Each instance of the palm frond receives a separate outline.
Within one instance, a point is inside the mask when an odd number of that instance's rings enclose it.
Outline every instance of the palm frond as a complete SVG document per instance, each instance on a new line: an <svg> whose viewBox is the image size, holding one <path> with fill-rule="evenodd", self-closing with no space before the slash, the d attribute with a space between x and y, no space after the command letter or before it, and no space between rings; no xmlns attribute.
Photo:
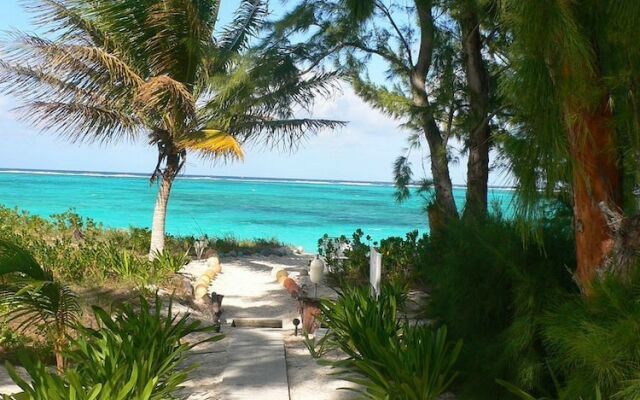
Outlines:
<svg viewBox="0 0 640 400"><path fill-rule="evenodd" d="M0 240L0 276L13 273L20 273L32 279L37 280L44 281L52 279L52 275L48 272L44 270L30 253L11 241L5 240Z"/></svg>
<svg viewBox="0 0 640 400"><path fill-rule="evenodd" d="M0 285L0 304L6 306L7 310L4 315L10 319L17 322L17 329L22 330L31 329L42 324L57 324L57 327L51 326L47 329L56 329L70 325L76 322L81 310L75 294L69 288L58 282L48 281L43 282L17 279L11 283Z"/></svg>
<svg viewBox="0 0 640 400"><path fill-rule="evenodd" d="M302 139L315 134L324 129L332 129L344 126L346 122L333 120L304 118L294 119L278 119L274 120L263 118L259 116L248 116L234 126L234 133L242 143L247 143L264 145L271 148L294 149Z"/></svg>
<svg viewBox="0 0 640 400"><path fill-rule="evenodd" d="M250 38L256 36L262 21L267 14L266 5L264 0L242 0L235 15L234 21L224 29L218 42L218 60L213 66L217 69L225 66L230 58L241 51L246 49Z"/></svg>
<svg viewBox="0 0 640 400"><path fill-rule="evenodd" d="M169 131L173 133L183 132L195 119L196 114L195 101L192 94L184 84L166 75L161 75L150 79L139 88L135 98L135 103L140 110L146 114L155 114L161 120L165 120L165 127ZM164 117L167 113L171 114L170 122L166 122L168 119Z"/></svg>
<svg viewBox="0 0 640 400"><path fill-rule="evenodd" d="M13 43L5 47L6 55L0 65L0 75L4 78L0 83L0 88L3 92L17 95L21 102L17 109L23 111L26 119L47 130L55 131L73 140L102 142L114 139L135 137L140 123L131 107L136 88L145 82L126 61L98 47L59 44L32 35L15 34Z"/></svg>
<svg viewBox="0 0 640 400"><path fill-rule="evenodd" d="M6 309L4 315L17 323L17 329L32 329L38 326L59 339L63 338L67 326L76 323L81 310L75 294L67 287L54 279L51 273L43 268L33 257L29 252L16 244L5 240L0 240L0 275L5 278L0 285L0 302Z"/></svg>
<svg viewBox="0 0 640 400"><path fill-rule="evenodd" d="M232 136L222 131L211 129L204 129L194 135L190 135L189 138L181 140L178 142L181 147L189 151L195 152L204 158L210 158L215 159L220 158L234 160L242 160L244 157L244 153L239 142Z"/></svg>
<svg viewBox="0 0 640 400"><path fill-rule="evenodd" d="M192 89L197 85L203 84L206 77L207 55L214 46L213 35L217 2L207 1L177 0L169 7L163 2L158 2L148 8L148 16L145 22L145 29L153 33L148 40L147 47L149 66L153 75L167 75Z"/></svg>
<svg viewBox="0 0 640 400"><path fill-rule="evenodd" d="M55 42L38 36L22 33L12 33L10 42L3 45L3 58L5 62L12 64L46 66L51 71L68 77L81 78L89 81L98 77L108 78L108 82L117 82L121 84L137 86L141 85L144 81L134 66L130 65L125 58L110 52L96 45L86 45L70 44L63 42Z"/></svg>
<svg viewBox="0 0 640 400"><path fill-rule="evenodd" d="M2 89L4 93L16 96L21 99L26 100L37 98L45 98L51 101L68 102L105 102L110 100L105 96L100 96L99 92L89 90L83 87L81 82L75 82L71 80L66 80L40 67L30 67L19 65L12 65L0 61L0 81L3 82Z"/></svg>
<svg viewBox="0 0 640 400"><path fill-rule="evenodd" d="M252 108L261 113L269 113L278 114L284 112L285 115L294 108L297 107L310 111L316 98L327 98L339 90L337 83L337 77L335 73L328 73L308 74L305 76L301 76L299 71L295 70L286 75L281 77L277 77L270 83L264 83L265 89L254 91L249 99L252 104Z"/></svg>
<svg viewBox="0 0 640 400"><path fill-rule="evenodd" d="M25 120L44 130L54 132L74 142L96 142L103 143L125 139L133 140L138 136L140 125L136 117L120 110L106 108L99 105L93 105L77 103L34 101L17 108L23 115Z"/></svg>
<svg viewBox="0 0 640 400"><path fill-rule="evenodd" d="M81 8L85 5L76 1L74 2L58 0L36 0L34 1L24 2L26 10L33 13L33 19L36 25L47 29L47 33L54 34L59 34L61 40L82 43L86 45L99 45L109 51L119 50L123 50L122 43L117 42L103 29L93 20L87 15L86 11Z"/></svg>

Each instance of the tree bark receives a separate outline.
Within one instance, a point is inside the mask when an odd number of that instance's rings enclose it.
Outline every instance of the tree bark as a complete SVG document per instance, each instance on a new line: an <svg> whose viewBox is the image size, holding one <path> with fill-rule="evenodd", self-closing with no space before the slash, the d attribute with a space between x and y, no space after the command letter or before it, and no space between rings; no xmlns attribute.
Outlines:
<svg viewBox="0 0 640 400"><path fill-rule="evenodd" d="M55 358L56 368L56 372L60 375L64 374L65 368L65 360L63 356L64 348L64 343L60 343L60 339L57 339L53 346L53 350Z"/></svg>
<svg viewBox="0 0 640 400"><path fill-rule="evenodd" d="M468 139L467 188L463 218L481 218L486 215L488 202L489 157L491 130L489 122L490 108L490 97L489 76L485 62L482 57L482 49L483 45L477 12L472 4L467 3L461 13L459 19L467 84L467 89L470 105L471 126Z"/></svg>
<svg viewBox="0 0 640 400"><path fill-rule="evenodd" d="M179 170L179 158L178 154L168 154L166 167L162 174L159 189L157 194L152 223L151 238L151 242L149 252L149 260L153 261L156 257L158 253L160 253L164 250L165 238L165 228L167 208L170 194L173 182Z"/></svg>
<svg viewBox="0 0 640 400"><path fill-rule="evenodd" d="M618 162L612 113L605 98L598 110L593 112L585 111L573 113L575 117L567 116L573 120L569 130L569 148L574 165L573 170L573 199L577 264L576 277L583 290L588 293L590 283L596 276L597 271L603 266L613 247L613 237L605 215L601 210L600 202L612 209L622 210L622 176Z"/></svg>
<svg viewBox="0 0 640 400"><path fill-rule="evenodd" d="M446 145L434 120L430 119L424 127L425 136L429 146L431 159L431 169L435 193L435 203L436 209L430 209L430 227L432 231L442 228L450 218L457 218L458 214L454 196L452 182L450 176L448 154Z"/></svg>
<svg viewBox="0 0 640 400"><path fill-rule="evenodd" d="M431 67L434 42L434 22L432 12L433 4L429 1L416 1L415 2L420 28L420 40L418 56L410 76L410 83L412 92L413 102L417 109L421 110L421 124L429 147L431 158L431 168L435 191L435 203L429 208L429 224L432 232L440 229L451 219L457 218L458 214L453 194L453 189L449 171L447 141L440 130L435 121L429 100L426 84L427 76Z"/></svg>

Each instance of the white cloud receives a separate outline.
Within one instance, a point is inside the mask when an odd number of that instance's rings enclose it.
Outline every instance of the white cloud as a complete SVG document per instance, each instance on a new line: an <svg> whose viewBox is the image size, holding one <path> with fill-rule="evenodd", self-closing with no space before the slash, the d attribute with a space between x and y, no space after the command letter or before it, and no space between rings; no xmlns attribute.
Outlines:
<svg viewBox="0 0 640 400"><path fill-rule="evenodd" d="M16 120L16 116L11 110L12 106L11 105L11 99L6 96L0 95L0 121L12 121Z"/></svg>
<svg viewBox="0 0 640 400"><path fill-rule="evenodd" d="M222 165L214 165L191 156L188 161L186 174L199 174L303 178L388 181L392 179L392 163L404 151L408 134L399 127L400 122L392 119L364 103L349 87L344 87L343 92L326 99L318 99L310 114L317 118L341 119L349 122L345 127L335 130L327 130L304 141L295 153L269 151L256 148L248 149L245 162ZM155 150L144 143L133 144L123 143L108 146L90 145L72 145L49 134L36 134L33 128L18 121L10 111L12 99L0 96L0 134L4 135L5 145L0 150L0 167L115 171L148 173L155 163ZM426 147L412 152L411 158L417 178L430 173ZM465 184L466 159L462 157L457 165L451 165L451 174L454 183Z"/></svg>

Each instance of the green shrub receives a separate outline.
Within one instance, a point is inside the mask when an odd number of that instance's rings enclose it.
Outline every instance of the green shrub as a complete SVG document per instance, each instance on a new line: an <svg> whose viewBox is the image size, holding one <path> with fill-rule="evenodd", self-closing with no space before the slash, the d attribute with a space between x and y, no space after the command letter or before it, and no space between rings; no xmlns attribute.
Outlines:
<svg viewBox="0 0 640 400"><path fill-rule="evenodd" d="M571 271L575 266L573 240L569 222L561 217L542 222L537 241L526 243L517 224L492 216L479 225L463 222L453 223L442 233L429 238L420 254L423 267L421 273L431 292L427 314L441 324L445 324L453 336L464 340L465 345L461 354L459 367L461 375L456 390L461 399L483 399L510 398L505 390L494 382L497 378L505 380L536 394L553 385L546 364L547 353L542 340L541 318L557 298L568 293L577 293L577 288L572 280ZM502 393L502 398L495 394Z"/></svg>
<svg viewBox="0 0 640 400"><path fill-rule="evenodd" d="M68 342L67 338L70 328L78 322L81 310L75 293L68 287L54 278L50 271L40 266L30 253L19 246L6 240L0 240L0 274L4 279L0 286L0 303L3 307L3 317L10 321L15 321L17 331L34 330L42 335L52 345L56 359L56 366L60 372L64 369L65 364L62 356L62 352Z"/></svg>
<svg viewBox="0 0 640 400"><path fill-rule="evenodd" d="M127 279L132 279L136 276L140 269L140 263L128 250L120 248L111 243L102 246L98 251L99 253L98 257L105 276L120 277Z"/></svg>
<svg viewBox="0 0 640 400"><path fill-rule="evenodd" d="M426 241L427 235L420 237L417 230L406 234L404 239L400 237L389 237L380 241L379 250L382 255L385 277L386 279L401 282L413 282L417 279L417 275L422 247Z"/></svg>
<svg viewBox="0 0 640 400"><path fill-rule="evenodd" d="M606 276L594 282L591 294L587 297L576 295L568 296L555 303L543 320L545 344L549 350L551 366L557 372L561 383L559 398L563 399L592 398L595 386L601 391L603 398L622 399L640 399L640 274L636 271L634 276L627 282L611 276Z"/></svg>
<svg viewBox="0 0 640 400"><path fill-rule="evenodd" d="M166 314L162 310L162 300L156 295L155 305L150 305L144 298L140 297L140 310L135 310L131 305L123 305L112 318L104 309L93 307L98 329L79 328L77 338L73 340L66 355L72 366L61 377L49 371L40 363L24 359L23 361L32 382L28 383L12 373L13 380L23 389L23 393L8 398L17 400L52 400L91 399L164 400L172 398L195 366L183 368L187 351L202 342L188 344L184 342L186 336L195 333L208 333L212 335L203 341L219 341L223 336L212 334L214 327L202 327L199 321L192 321L187 313L181 316L173 315L170 302Z"/></svg>
<svg viewBox="0 0 640 400"><path fill-rule="evenodd" d="M369 253L372 245L383 255L383 279L389 281L396 281L403 284L415 283L417 267L420 259L420 250L427 236L419 238L418 231L413 231L406 234L405 238L397 237L390 237L377 242L372 242L370 236L366 236L361 229L357 229L349 239L344 235L334 239L325 234L318 242L318 253L324 258L329 270L329 283L335 287L350 285L369 286ZM339 252L343 252L342 257Z"/></svg>
<svg viewBox="0 0 640 400"><path fill-rule="evenodd" d="M151 233L150 229L146 228L130 227L128 231L128 248L133 251L143 254L149 251L151 240Z"/></svg>
<svg viewBox="0 0 640 400"><path fill-rule="evenodd" d="M5 321L0 322L0 360L15 363L19 362L19 354L27 354L32 358L43 362L51 366L55 362L55 358L51 344L44 340L30 336L18 331ZM3 314L7 311L2 311L1 314Z"/></svg>
<svg viewBox="0 0 640 400"><path fill-rule="evenodd" d="M156 271L165 272L177 273L183 266L189 263L190 259L187 254L179 253L173 253L169 251L165 250L155 254L155 258L153 262L153 266Z"/></svg>
<svg viewBox="0 0 640 400"><path fill-rule="evenodd" d="M138 379L135 374L125 378L126 368L121 368L118 373L112 376L110 382L106 385L99 384L91 385L84 383L76 371L70 370L61 375L51 372L41 361L32 360L27 357L21 357L21 362L31 379L29 383L21 377L10 363L5 364L7 371L12 380L22 389L21 393L13 395L3 395L3 400L110 400L114 399L125 400L149 400L149 396L131 397L132 385Z"/></svg>
<svg viewBox="0 0 640 400"><path fill-rule="evenodd" d="M72 212L54 215L49 220L8 209L0 206L0 238L17 243L29 251L40 264L44 265L59 279L76 284L93 286L102 284L106 281L132 281L140 285L156 282L163 280L170 269L159 269L156 276L151 264L145 259L148 251L148 230L137 228L126 230L106 230L90 219L83 218Z"/></svg>
<svg viewBox="0 0 640 400"><path fill-rule="evenodd" d="M246 255L259 253L264 251L268 251L285 247L285 244L275 238L265 239L256 238L251 240L244 240L238 239L232 236L226 236L221 238L215 238L209 239L208 247L218 253L223 254L235 252L240 252Z"/></svg>
<svg viewBox="0 0 640 400"><path fill-rule="evenodd" d="M505 388L507 391L515 396L515 398L522 400L552 400L558 397L552 397L546 396L537 398L514 385L508 382L500 380L497 380L497 383ZM596 386L588 397L579 397L578 400L603 400L602 394L598 387ZM636 399L638 397L632 397L632 399Z"/></svg>
<svg viewBox="0 0 640 400"><path fill-rule="evenodd" d="M346 287L342 289L337 300L323 300L320 305L322 316L322 324L330 329L331 333L340 344L340 348L351 358L375 356L375 349L370 353L367 347L371 335L377 335L382 341L398 335L400 328L398 322L399 308L405 300L403 296L399 297L396 291L386 290L386 284L377 300L372 296L369 289L364 287Z"/></svg>
<svg viewBox="0 0 640 400"><path fill-rule="evenodd" d="M318 242L318 254L324 258L329 270L328 281L330 285L336 287L348 285L368 285L369 259L370 244L363 242L364 233L361 229L357 229L353 234L351 239L347 239L344 235L337 238L330 238L326 233ZM366 236L365 240L369 241L370 237Z"/></svg>
<svg viewBox="0 0 640 400"><path fill-rule="evenodd" d="M416 400L432 400L438 398L452 382L456 374L452 371L462 343L448 343L446 328L442 327L436 330L426 325L413 325L406 321L402 322L398 321L398 309L405 301L404 295L395 290L388 290L386 285L376 299L367 288L353 288L344 290L335 301L324 300L321 305L323 324L329 327L333 339L337 345L349 358L332 363L337 367L342 378L360 385L356 390L365 398L373 399Z"/></svg>

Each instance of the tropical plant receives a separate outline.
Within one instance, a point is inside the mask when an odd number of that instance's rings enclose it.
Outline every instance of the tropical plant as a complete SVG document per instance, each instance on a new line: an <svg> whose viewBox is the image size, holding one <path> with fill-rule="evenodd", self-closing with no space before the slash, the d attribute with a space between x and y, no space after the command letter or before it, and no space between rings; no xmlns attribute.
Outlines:
<svg viewBox="0 0 640 400"><path fill-rule="evenodd" d="M27 382L15 369L11 364L7 363L5 367L10 377L23 392L12 395L3 395L3 400L110 400L115 399L151 400L151 392L147 391L140 396L133 397L133 387L138 378L136 367L131 375L125 375L128 371L126 366L122 366L110 379L106 384L87 385L75 370L68 370L62 375L51 372L42 362L33 360L27 357L22 357L21 362L32 382ZM149 382L151 388L152 382Z"/></svg>
<svg viewBox="0 0 640 400"><path fill-rule="evenodd" d="M181 368L188 351L201 343L221 340L224 336L214 334L214 327L206 327L196 320L191 320L188 313L180 315L174 314L171 299L165 310L162 299L156 295L154 305L149 304L145 298L140 296L139 311L129 304L121 305L113 318L105 310L98 307L93 307L98 329L82 328L80 336L67 356L72 363L76 365L75 369L86 382L105 384L116 374L122 366L126 366L127 370L124 376L136 373L137 377L132 392L136 396L141 396L145 393L151 393L150 399L165 399L170 397L186 379L187 375L195 366ZM186 336L195 333L205 333L210 334L205 340L189 343L185 342Z"/></svg>
<svg viewBox="0 0 640 400"><path fill-rule="evenodd" d="M81 310L76 296L70 288L55 279L51 273L40 265L31 254L12 242L0 240L0 276L4 277L0 287L0 303L5 307L5 317L16 324L16 330L31 330L35 332L41 332L52 344L56 359L56 364L58 371L63 371L65 364L62 354L68 342L68 330L77 323Z"/></svg>
<svg viewBox="0 0 640 400"><path fill-rule="evenodd" d="M413 325L406 321L399 322L398 307L406 301L406 295L384 286L376 299L367 288L348 288L341 292L335 301L326 300L321 303L322 320L324 325L330 329L332 340L349 358L332 363L342 378L360 385L357 390L364 398L375 399L436 399L449 387L456 375L453 368L461 348L462 342L450 343L447 339L446 327L435 329L425 325Z"/></svg>
<svg viewBox="0 0 640 400"><path fill-rule="evenodd" d="M383 285L380 296L376 299L372 296L370 288L364 287L355 287L345 286L339 293L338 300L323 300L320 306L322 317L322 323L327 326L340 344L341 349L350 357L354 358L370 356L364 347L358 347L357 343L364 346L368 343L367 336L373 334L378 335L380 339L393 337L398 335L400 328L398 321L398 308L402 306L406 299L406 295L387 290L387 285Z"/></svg>
<svg viewBox="0 0 640 400"><path fill-rule="evenodd" d="M34 12L36 23L51 34L51 39L19 32L13 32L3 46L0 79L3 92L16 95L26 120L73 140L105 143L127 139L139 139L144 133L150 145L158 148L158 159L150 181L160 180L152 224L149 258L163 250L166 213L172 183L183 167L189 152L213 159L240 159L243 155L241 144L264 142L270 145L293 145L304 135L326 127L337 126L340 122L294 117L295 106L308 107L315 95L328 93L333 78L332 74L306 75L296 68L287 51L272 48L259 52L248 52L249 41L256 33L267 11L263 0L244 0L240 2L235 19L215 38L214 33L220 1L207 0L181 0L168 2L163 0L100 0L89 2L78 0L41 0L29 4L29 10Z"/></svg>
<svg viewBox="0 0 640 400"><path fill-rule="evenodd" d="M404 237L390 237L382 239L379 243L372 241L370 236L365 234L362 229L357 229L349 239L344 235L333 239L326 234L318 240L318 254L323 257L325 262L329 268L328 281L331 286L342 287L346 285L369 285L369 253L372 245L383 255L383 279L405 287L415 283L421 260L421 251L427 240L425 235L419 238L418 231L408 232Z"/></svg>
<svg viewBox="0 0 640 400"><path fill-rule="evenodd" d="M305 331L304 334L304 338L303 342L308 351L312 358L316 359L320 359L326 355L330 351L335 347L332 340L333 340L331 333L327 332L326 334L319 338L315 335L309 335L309 333Z"/></svg>
<svg viewBox="0 0 640 400"><path fill-rule="evenodd" d="M154 267L158 270L165 271L169 271L173 273L176 273L190 261L190 259L186 253L179 253L175 254L171 252L167 251L163 251L156 254L153 261Z"/></svg>
<svg viewBox="0 0 640 400"><path fill-rule="evenodd" d="M357 229L352 235L350 239L343 235L337 238L330 238L326 233L318 242L318 254L324 257L326 263L329 268L328 281L330 285L337 287L342 287L346 285L368 285L369 258L370 244L364 242L363 239L370 241L370 236L365 237L364 233L361 229Z"/></svg>
<svg viewBox="0 0 640 400"><path fill-rule="evenodd" d="M218 253L229 253L233 252L247 254L251 254L266 251L272 251L277 249L281 249L287 245L275 238L266 239L268 238L257 238L249 240L243 239L239 239L232 236L228 235L220 238L212 238L209 242L209 246Z"/></svg>
<svg viewBox="0 0 640 400"><path fill-rule="evenodd" d="M376 355L372 358L352 359L334 363L336 367L345 368L347 373L355 373L361 376L351 377L347 375L343 379L362 385L363 389L355 389L366 398L373 400L383 399L398 400L434 400L439 398L451 385L457 375L453 370L458 355L462 346L462 342L452 343L448 341L446 327L433 328L427 326L411 325L406 322L402 324L402 335L380 342L376 341L380 337L370 336L366 345Z"/></svg>
<svg viewBox="0 0 640 400"><path fill-rule="evenodd" d="M94 329L79 327L76 338L71 341L69 350L65 354L73 366L59 376L51 373L41 363L31 361L23 357L22 362L31 378L31 383L24 382L9 365L11 378L22 388L23 393L8 398L19 400L23 399L36 400L102 399L161 400L172 399L195 366L184 367L188 350L202 343L221 340L223 336L213 334L213 327L203 327L199 321L192 321L188 314L174 315L170 300L165 313L162 299L156 295L154 306L141 297L138 311L130 305L121 306L112 318L103 308L94 307L94 314L98 327ZM199 342L185 343L186 336L195 333L207 333L212 335Z"/></svg>
<svg viewBox="0 0 640 400"><path fill-rule="evenodd" d="M577 264L576 276L585 294L600 268L606 267L613 247L611 240L638 235L637 228L629 232L616 232L605 209L631 212L637 208L637 200L633 199L632 190L638 183L638 155L640 139L637 79L640 68L640 45L633 39L640 34L640 26L635 22L640 14L639 2L632 0L536 1L502 0L503 27L507 29L512 40L509 51L509 72L502 83L502 93L513 106L512 135L506 146L510 169L517 178L525 212L536 212L541 192L550 197L561 191L573 202Z"/></svg>
<svg viewBox="0 0 640 400"><path fill-rule="evenodd" d="M122 249L114 243L107 243L98 249L99 253L98 260L101 263L106 275L110 275L127 280L136 280L145 281L150 270L145 266L149 261L139 259L136 255L126 249Z"/></svg>

